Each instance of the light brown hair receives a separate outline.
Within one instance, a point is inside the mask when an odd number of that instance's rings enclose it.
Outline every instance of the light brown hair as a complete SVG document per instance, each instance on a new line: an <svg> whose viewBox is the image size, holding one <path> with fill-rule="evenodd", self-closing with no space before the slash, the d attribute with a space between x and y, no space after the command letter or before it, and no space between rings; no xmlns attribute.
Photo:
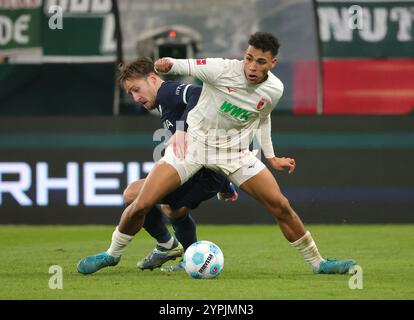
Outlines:
<svg viewBox="0 0 414 320"><path fill-rule="evenodd" d="M126 80L146 78L150 73L155 73L154 69L154 65L153 61L149 58L145 57L141 57L126 64L122 63L118 65L118 78L119 84L123 87L124 83Z"/></svg>

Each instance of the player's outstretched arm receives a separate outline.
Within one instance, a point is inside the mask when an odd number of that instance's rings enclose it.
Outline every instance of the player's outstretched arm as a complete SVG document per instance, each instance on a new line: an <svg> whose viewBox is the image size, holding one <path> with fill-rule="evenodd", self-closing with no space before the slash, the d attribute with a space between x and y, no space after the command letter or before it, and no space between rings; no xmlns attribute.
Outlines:
<svg viewBox="0 0 414 320"><path fill-rule="evenodd" d="M155 61L154 66L157 73L164 74L168 74L186 76L192 76L197 78L203 82L211 83L215 83L220 76L229 66L229 62L224 59L218 58L192 59L182 59L166 58L162 58Z"/></svg>

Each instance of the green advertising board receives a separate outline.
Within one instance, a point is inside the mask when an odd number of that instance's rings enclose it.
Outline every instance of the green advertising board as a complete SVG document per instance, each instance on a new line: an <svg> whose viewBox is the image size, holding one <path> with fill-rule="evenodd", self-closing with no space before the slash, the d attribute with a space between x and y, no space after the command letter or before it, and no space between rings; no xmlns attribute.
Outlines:
<svg viewBox="0 0 414 320"><path fill-rule="evenodd" d="M26 62L30 63L51 62L105 62L114 60L115 43L114 36L115 25L112 13L112 0L2 0L0 4L0 55L8 57L11 63Z"/></svg>
<svg viewBox="0 0 414 320"><path fill-rule="evenodd" d="M0 1L0 53L6 56L10 55L31 56L36 59L39 59L42 45L41 41L42 37L41 33L42 15L42 0L36 0L32 1Z"/></svg>
<svg viewBox="0 0 414 320"><path fill-rule="evenodd" d="M321 54L323 58L410 58L414 57L414 0L398 1L381 0L373 1L354 1L315 0L318 23L319 37L321 44Z"/></svg>

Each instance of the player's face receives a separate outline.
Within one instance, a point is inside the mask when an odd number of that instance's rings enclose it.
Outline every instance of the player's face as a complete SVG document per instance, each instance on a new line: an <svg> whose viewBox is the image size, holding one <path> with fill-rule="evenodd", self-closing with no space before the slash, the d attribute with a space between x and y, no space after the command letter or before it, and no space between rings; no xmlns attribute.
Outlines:
<svg viewBox="0 0 414 320"><path fill-rule="evenodd" d="M259 84L267 79L267 72L275 66L277 62L276 58L272 56L271 51L262 52L263 51L252 46L249 46L246 50L244 56L244 71L247 81L251 84Z"/></svg>
<svg viewBox="0 0 414 320"><path fill-rule="evenodd" d="M125 80L124 85L126 92L132 96L134 101L142 104L147 110L151 110L155 108L155 103L157 92L156 80L153 75L149 75L148 77Z"/></svg>

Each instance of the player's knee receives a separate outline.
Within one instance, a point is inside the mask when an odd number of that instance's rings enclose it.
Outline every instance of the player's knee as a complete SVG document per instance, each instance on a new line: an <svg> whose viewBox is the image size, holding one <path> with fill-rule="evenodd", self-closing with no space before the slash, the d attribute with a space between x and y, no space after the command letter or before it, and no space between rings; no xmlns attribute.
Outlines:
<svg viewBox="0 0 414 320"><path fill-rule="evenodd" d="M191 210L186 207L182 207L176 210L172 211L168 217L169 217L171 221L175 221L183 219L183 218L189 214L190 211Z"/></svg>
<svg viewBox="0 0 414 320"><path fill-rule="evenodd" d="M170 206L171 205L165 204L161 204L161 209L165 216L166 215L169 219L173 211Z"/></svg>
<svg viewBox="0 0 414 320"><path fill-rule="evenodd" d="M131 204L135 199L135 194L132 192L131 191L129 187L128 187L124 190L123 195L123 201L128 204Z"/></svg>

